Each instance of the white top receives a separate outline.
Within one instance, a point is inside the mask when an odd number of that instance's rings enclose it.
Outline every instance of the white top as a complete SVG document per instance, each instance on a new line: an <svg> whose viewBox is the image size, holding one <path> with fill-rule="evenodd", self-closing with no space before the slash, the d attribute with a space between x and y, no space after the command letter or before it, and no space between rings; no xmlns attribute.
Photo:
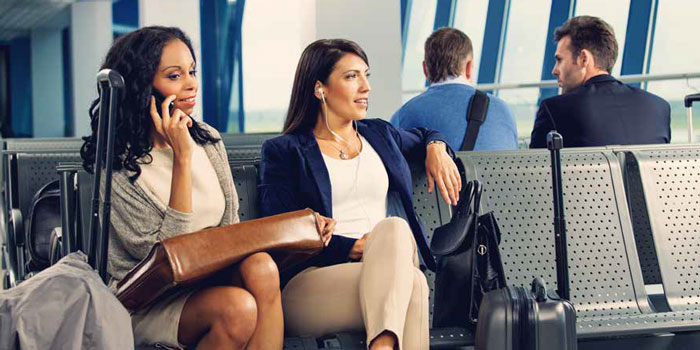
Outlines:
<svg viewBox="0 0 700 350"><path fill-rule="evenodd" d="M381 220L386 218L387 212L386 206L389 183L387 172L380 157L365 138L360 136L362 147L360 154L351 160L340 160L324 155L323 156L330 178L332 194L332 216L337 222L335 234L353 238L361 238L363 234L368 233Z"/></svg>
<svg viewBox="0 0 700 350"><path fill-rule="evenodd" d="M192 218L191 227L193 232L207 228L217 226L221 223L225 208L225 198L216 173L202 145L194 144L191 163L192 171ZM153 148L150 153L153 159L151 164L141 164L142 173L136 181L143 187L148 189L166 208L169 204L172 178L173 160L173 152L171 148L165 148L159 149Z"/></svg>

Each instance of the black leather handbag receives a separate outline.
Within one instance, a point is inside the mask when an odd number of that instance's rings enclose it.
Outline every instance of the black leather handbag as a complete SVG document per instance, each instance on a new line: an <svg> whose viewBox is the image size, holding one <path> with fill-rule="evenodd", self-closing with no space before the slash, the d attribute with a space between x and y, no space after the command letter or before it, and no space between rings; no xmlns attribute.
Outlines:
<svg viewBox="0 0 700 350"><path fill-rule="evenodd" d="M482 185L477 179L467 183L462 192L458 204L455 208L450 222L436 229L431 244L431 251L436 256L437 262L433 319L433 327L475 327L479 305L483 296L486 292L506 286L504 271L498 246L502 237L493 212L479 215L479 207L482 191Z"/></svg>

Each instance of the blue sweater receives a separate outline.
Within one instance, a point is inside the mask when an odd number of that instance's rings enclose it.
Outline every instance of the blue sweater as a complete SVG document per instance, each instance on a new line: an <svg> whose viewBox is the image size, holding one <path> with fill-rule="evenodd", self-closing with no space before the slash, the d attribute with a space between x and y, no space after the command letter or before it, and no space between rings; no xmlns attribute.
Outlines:
<svg viewBox="0 0 700 350"><path fill-rule="evenodd" d="M458 151L461 147L467 126L466 113L470 98L475 92L475 87L463 84L454 83L428 87L426 91L408 101L392 116L391 123L397 127L406 129L421 127L438 131L446 137L451 148ZM490 101L486 120L479 131L474 150L508 150L517 149L518 145L516 124L512 114L503 100L489 94Z"/></svg>

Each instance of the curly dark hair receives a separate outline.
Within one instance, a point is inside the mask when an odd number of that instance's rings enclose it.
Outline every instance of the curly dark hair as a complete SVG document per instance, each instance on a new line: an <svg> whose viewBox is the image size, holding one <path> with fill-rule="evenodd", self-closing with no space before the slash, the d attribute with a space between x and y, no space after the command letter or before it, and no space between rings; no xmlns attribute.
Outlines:
<svg viewBox="0 0 700 350"><path fill-rule="evenodd" d="M140 164L148 164L153 161L150 152L154 147L150 137L152 122L150 115L150 98L154 90L152 83L159 64L164 46L173 40L180 40L186 44L196 63L195 54L190 40L180 29L173 27L151 26L136 30L117 39L110 49L100 69L114 69L123 76L125 81L125 89L120 99L115 123L116 129L114 147L113 170L118 171L124 169L136 173L128 178L133 182L141 175ZM99 98L93 101L89 110L91 121L91 135L83 137L84 143L81 148L80 153L83 160L83 167L91 174L94 170L98 122L99 117L98 110ZM195 142L200 145L220 141L193 119L189 132Z"/></svg>

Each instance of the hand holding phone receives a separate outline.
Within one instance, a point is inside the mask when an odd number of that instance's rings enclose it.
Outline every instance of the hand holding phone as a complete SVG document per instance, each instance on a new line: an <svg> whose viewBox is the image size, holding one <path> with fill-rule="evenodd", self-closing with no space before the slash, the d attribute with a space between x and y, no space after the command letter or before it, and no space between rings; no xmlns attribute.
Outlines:
<svg viewBox="0 0 700 350"><path fill-rule="evenodd" d="M173 150L175 156L179 158L188 159L191 155L194 142L190 134L189 127L191 127L193 122L190 116L180 109L174 108L174 95L163 98L162 94L156 95L156 90L151 98L150 113L155 130L161 137L163 141L169 145ZM169 110L164 112L163 107L164 102L169 102ZM160 102L157 101L159 96L162 98Z"/></svg>
<svg viewBox="0 0 700 350"><path fill-rule="evenodd" d="M160 110L161 107L166 98L166 96L162 95L158 90L154 89L153 90L153 96L155 97L156 107ZM168 107L169 114L171 115L173 114L174 106L174 101L171 101Z"/></svg>

